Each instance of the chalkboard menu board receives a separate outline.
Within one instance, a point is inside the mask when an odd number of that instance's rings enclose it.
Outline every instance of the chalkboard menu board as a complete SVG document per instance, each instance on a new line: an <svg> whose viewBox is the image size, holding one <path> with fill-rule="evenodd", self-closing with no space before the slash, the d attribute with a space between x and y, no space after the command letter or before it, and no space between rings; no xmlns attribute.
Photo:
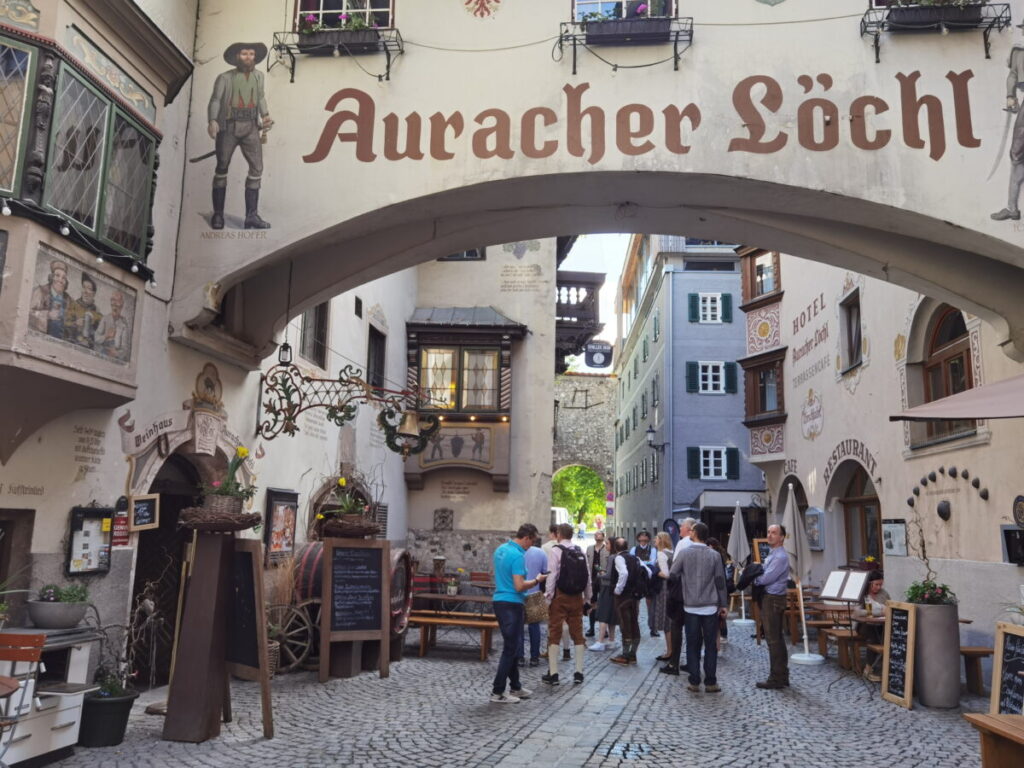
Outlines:
<svg viewBox="0 0 1024 768"><path fill-rule="evenodd" d="M334 661L361 653L359 643L378 642L380 677L389 677L390 649L391 579L390 542L382 540L328 538L324 541L322 561L322 594L324 607L320 623L320 657L319 680L325 682L334 669Z"/></svg>
<svg viewBox="0 0 1024 768"><path fill-rule="evenodd" d="M767 539L753 539L754 548L753 548L754 562L761 563L765 562L772 549Z"/></svg>
<svg viewBox="0 0 1024 768"><path fill-rule="evenodd" d="M916 609L913 604L889 601L886 608L885 643L882 676L882 695L884 699L901 705L908 709L912 708L913 692L914 657L916 621Z"/></svg>
<svg viewBox="0 0 1024 768"><path fill-rule="evenodd" d="M381 629L382 575L382 550L338 547L332 550L330 564L331 570L330 619L332 632L345 631L373 631Z"/></svg>
<svg viewBox="0 0 1024 768"><path fill-rule="evenodd" d="M159 506L160 498L159 494L132 497L130 506L129 519L129 531L135 531L153 529L159 527Z"/></svg>
<svg viewBox="0 0 1024 768"><path fill-rule="evenodd" d="M263 626L257 623L253 557L251 552L235 550L232 556L230 599L228 609L228 630L226 658L229 663L241 664L258 670L260 665L257 630Z"/></svg>
<svg viewBox="0 0 1024 768"><path fill-rule="evenodd" d="M990 714L1017 715L1024 714L1024 627L1001 622L996 625L995 657L993 670Z"/></svg>

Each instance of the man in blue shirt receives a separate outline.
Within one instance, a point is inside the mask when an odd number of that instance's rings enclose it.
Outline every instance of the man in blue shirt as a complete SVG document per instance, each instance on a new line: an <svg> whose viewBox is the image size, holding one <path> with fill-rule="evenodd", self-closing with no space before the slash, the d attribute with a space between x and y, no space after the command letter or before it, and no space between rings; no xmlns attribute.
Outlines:
<svg viewBox="0 0 1024 768"><path fill-rule="evenodd" d="M781 689L789 686L788 651L784 637L784 614L787 604L787 584L789 577L789 559L783 545L786 535L786 531L783 525L773 525L768 527L767 540L772 549L763 564L763 573L755 579L754 584L764 587L765 593L761 603L761 615L770 658L770 672L767 680L757 682L756 687L764 689Z"/></svg>
<svg viewBox="0 0 1024 768"><path fill-rule="evenodd" d="M543 573L528 581L525 561L525 552L534 542L539 533L535 525L527 523L520 526L515 536L495 551L493 558L495 585L493 609L503 638L503 648L494 682L490 701L496 703L517 703L532 693L521 686L517 661L517 657L523 643L524 615L524 592L543 583L546 577ZM509 692L505 694L506 680L509 684Z"/></svg>

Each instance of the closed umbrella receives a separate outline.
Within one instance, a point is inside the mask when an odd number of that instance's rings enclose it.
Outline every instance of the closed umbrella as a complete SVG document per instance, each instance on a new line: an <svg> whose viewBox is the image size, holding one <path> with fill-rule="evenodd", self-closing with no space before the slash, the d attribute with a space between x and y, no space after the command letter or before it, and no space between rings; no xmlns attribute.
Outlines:
<svg viewBox="0 0 1024 768"><path fill-rule="evenodd" d="M727 548L727 552L737 567L745 564L751 553L739 500L737 500ZM741 592L741 619L735 620L734 624L738 623L743 625L754 624L753 620L747 619L745 615L745 600Z"/></svg>
<svg viewBox="0 0 1024 768"><path fill-rule="evenodd" d="M787 500L782 523L787 533L784 545L789 561L790 576L795 581L802 627L804 644L804 653L793 654L791 658L794 663L814 665L824 663L824 658L819 654L812 654L809 649L801 582L810 577L811 563L811 555L804 525L797 509L793 484L788 484Z"/></svg>

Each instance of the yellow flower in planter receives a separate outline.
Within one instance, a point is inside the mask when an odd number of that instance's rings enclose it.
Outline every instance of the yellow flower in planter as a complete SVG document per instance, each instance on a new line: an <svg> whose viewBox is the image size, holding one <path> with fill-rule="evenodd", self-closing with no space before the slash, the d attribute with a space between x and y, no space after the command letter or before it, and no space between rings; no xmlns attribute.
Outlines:
<svg viewBox="0 0 1024 768"><path fill-rule="evenodd" d="M338 486L343 488L347 486L347 482L345 477L340 477L337 482Z"/></svg>
<svg viewBox="0 0 1024 768"><path fill-rule="evenodd" d="M237 457L241 459L245 459L249 455L249 451L243 446L238 446L236 449L236 453Z"/></svg>

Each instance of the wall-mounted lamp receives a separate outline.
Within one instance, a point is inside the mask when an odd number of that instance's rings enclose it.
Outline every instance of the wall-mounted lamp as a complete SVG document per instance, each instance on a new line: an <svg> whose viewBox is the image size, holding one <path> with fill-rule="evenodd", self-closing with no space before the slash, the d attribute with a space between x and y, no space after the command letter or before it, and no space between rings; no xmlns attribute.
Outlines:
<svg viewBox="0 0 1024 768"><path fill-rule="evenodd" d="M667 442L658 444L654 442L655 440L656 433L653 426L649 426L645 433L646 440L649 447L659 451L664 452L666 446L671 443Z"/></svg>

